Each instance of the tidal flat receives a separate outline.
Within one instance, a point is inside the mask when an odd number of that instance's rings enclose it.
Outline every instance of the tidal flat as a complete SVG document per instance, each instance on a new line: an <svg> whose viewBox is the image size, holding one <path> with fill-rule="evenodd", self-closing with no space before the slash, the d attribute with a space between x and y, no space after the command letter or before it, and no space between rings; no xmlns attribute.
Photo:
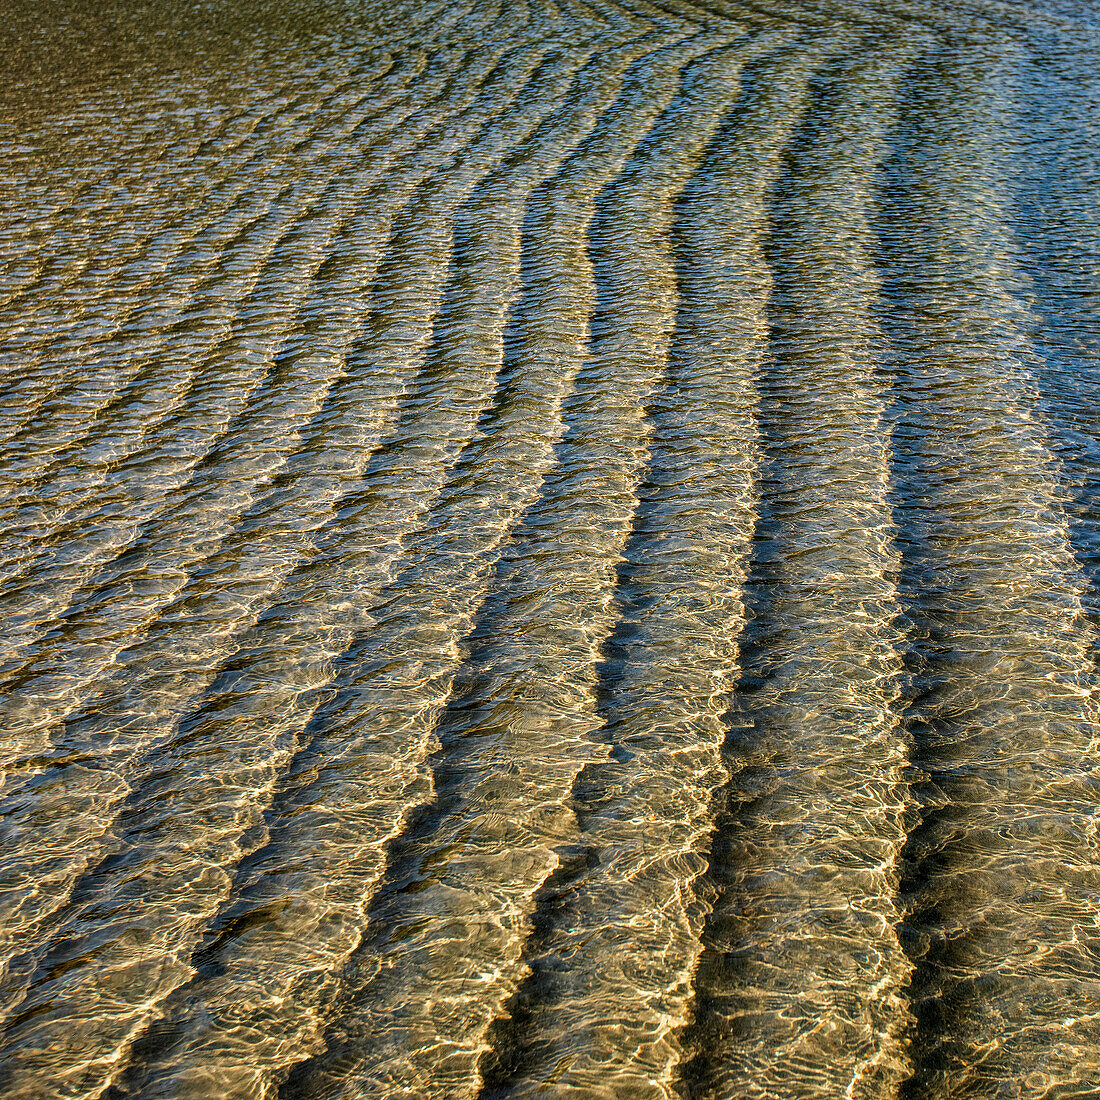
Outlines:
<svg viewBox="0 0 1100 1100"><path fill-rule="evenodd" d="M1099 1100L1100 1061L1100 0L5 0L0 9L0 1083L6 1100Z"/></svg>

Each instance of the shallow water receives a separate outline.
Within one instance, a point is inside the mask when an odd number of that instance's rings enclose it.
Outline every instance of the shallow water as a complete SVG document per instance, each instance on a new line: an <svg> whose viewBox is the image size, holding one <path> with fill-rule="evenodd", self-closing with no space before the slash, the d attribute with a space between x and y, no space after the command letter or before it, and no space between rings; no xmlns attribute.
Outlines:
<svg viewBox="0 0 1100 1100"><path fill-rule="evenodd" d="M398 0L117 4L13 0L0 33L0 439L0 768L0 1095L21 1100L462 1098L1100 1098L1100 504L1100 11L1092 0Z"/></svg>

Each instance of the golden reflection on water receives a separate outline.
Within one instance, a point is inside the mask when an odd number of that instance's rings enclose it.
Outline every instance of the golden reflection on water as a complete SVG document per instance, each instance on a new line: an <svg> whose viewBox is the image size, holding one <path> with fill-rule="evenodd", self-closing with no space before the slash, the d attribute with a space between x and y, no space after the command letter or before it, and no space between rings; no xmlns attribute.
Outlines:
<svg viewBox="0 0 1100 1100"><path fill-rule="evenodd" d="M4 737L0 743L0 1095L13 1098L706 1097L1080 1097L1100 1095L1100 826L1098 820L1096 412L1100 15L1092 1L922 0L671 0L137 5L13 0L0 33L0 139L7 168L0 211L0 651Z"/></svg>

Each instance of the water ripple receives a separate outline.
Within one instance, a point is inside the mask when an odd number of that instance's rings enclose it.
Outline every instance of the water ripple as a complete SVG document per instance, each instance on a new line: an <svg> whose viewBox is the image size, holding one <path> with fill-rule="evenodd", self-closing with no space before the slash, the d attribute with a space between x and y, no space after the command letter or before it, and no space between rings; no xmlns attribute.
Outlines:
<svg viewBox="0 0 1100 1100"><path fill-rule="evenodd" d="M1100 15L1094 0L284 0L115 6L14 1L0 33L0 149L7 165L0 206L0 1093L23 1100L561 1096L583 1098L1085 1097L1100 1093L1100 858L1096 308Z"/></svg>

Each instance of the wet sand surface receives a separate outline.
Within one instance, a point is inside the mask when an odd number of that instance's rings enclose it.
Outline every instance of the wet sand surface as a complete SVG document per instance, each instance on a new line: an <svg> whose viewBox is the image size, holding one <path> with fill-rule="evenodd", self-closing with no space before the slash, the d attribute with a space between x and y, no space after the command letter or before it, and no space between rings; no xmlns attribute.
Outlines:
<svg viewBox="0 0 1100 1100"><path fill-rule="evenodd" d="M393 0L148 4L13 0L0 39L0 622L0 1096L14 1100L315 1100L560 1097L581 1100L912 1100L1100 1098L1100 439L1100 10L1093 0Z"/></svg>

